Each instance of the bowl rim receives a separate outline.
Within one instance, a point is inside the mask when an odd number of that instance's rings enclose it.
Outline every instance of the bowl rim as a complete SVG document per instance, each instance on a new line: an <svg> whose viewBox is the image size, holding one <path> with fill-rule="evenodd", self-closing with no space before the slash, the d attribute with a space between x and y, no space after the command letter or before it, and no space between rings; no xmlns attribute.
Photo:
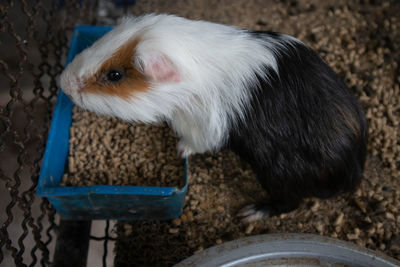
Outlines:
<svg viewBox="0 0 400 267"><path fill-rule="evenodd" d="M355 244L350 242L329 237L312 234L283 233L279 234L272 234L258 235L246 237L220 244L207 249L184 260L176 265L177 267L188 266L235 266L245 264L255 264L257 267L257 261L263 261L263 265L268 260L278 260L278 265L281 258L283 264L289 259L324 260L329 260L345 266L374 266L391 267L400 266L400 262L381 252L372 250Z"/></svg>

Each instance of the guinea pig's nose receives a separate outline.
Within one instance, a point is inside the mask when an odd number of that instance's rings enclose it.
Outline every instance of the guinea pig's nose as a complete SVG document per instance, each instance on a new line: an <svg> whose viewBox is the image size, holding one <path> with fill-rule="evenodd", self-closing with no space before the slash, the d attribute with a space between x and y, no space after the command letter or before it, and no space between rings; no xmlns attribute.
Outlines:
<svg viewBox="0 0 400 267"><path fill-rule="evenodd" d="M66 77L62 77L61 88L65 95L67 95L72 101L72 96L75 92L79 92L81 89L82 83L82 79L78 77L74 76L64 76Z"/></svg>
<svg viewBox="0 0 400 267"><path fill-rule="evenodd" d="M68 85L69 81L68 76L65 72L63 72L60 77L59 80L59 84L62 90L62 92L68 96L71 96L71 90Z"/></svg>

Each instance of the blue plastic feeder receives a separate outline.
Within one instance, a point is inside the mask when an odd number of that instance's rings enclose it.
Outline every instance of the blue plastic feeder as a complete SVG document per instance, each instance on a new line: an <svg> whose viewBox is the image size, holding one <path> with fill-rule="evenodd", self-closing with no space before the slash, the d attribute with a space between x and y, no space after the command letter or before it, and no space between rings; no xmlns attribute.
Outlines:
<svg viewBox="0 0 400 267"><path fill-rule="evenodd" d="M102 185L75 187L64 187L60 185L67 163L69 144L70 127L72 122L72 110L73 104L67 96L60 90L58 96L48 137L37 189L37 196L46 197L57 211L64 219L83 220L104 219L127 220L165 220L179 217L182 212L188 179L188 159L183 163L185 184L183 188L169 187L125 186L114 186ZM113 28L109 26L76 26L67 59L67 65L80 52L89 46Z"/></svg>

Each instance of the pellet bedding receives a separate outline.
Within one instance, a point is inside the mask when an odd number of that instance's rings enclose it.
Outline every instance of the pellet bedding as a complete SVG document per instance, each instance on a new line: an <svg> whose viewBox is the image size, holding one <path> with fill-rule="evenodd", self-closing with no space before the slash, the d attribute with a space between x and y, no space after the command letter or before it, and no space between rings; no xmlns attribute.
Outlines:
<svg viewBox="0 0 400 267"><path fill-rule="evenodd" d="M176 150L177 139L169 127L165 124L154 126L141 123L127 123L115 118L102 116L74 107L73 112L73 121L70 131L70 142L68 162L68 170L61 181L63 186L117 185L158 186L168 186L180 188L184 186L184 177L183 160L178 157Z"/></svg>

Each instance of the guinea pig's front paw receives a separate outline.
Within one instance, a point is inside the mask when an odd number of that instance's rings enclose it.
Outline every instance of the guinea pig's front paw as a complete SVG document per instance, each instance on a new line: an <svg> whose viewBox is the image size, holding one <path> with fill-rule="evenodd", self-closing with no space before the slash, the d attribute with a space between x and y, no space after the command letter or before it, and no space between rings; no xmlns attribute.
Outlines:
<svg viewBox="0 0 400 267"><path fill-rule="evenodd" d="M193 149L187 144L183 141L179 141L177 145L178 156L182 158L185 158L195 153Z"/></svg>

